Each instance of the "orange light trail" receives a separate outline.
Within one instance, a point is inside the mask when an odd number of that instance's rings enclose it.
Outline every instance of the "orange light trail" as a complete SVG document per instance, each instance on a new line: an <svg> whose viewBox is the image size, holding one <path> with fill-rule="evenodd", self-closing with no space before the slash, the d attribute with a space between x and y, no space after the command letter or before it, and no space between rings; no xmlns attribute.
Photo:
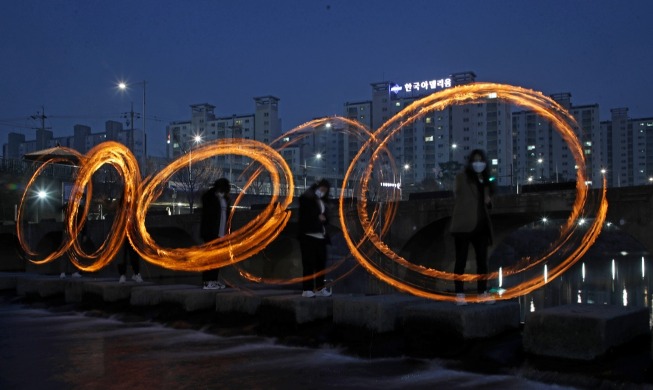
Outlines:
<svg viewBox="0 0 653 390"><path fill-rule="evenodd" d="M193 150L192 156L188 154L181 156L154 176L145 180L141 188L141 196L138 200L134 221L127 234L135 249L144 260L168 269L188 271L200 271L222 267L248 258L262 250L279 235L288 222L290 215L288 208L292 202L294 193L294 186L290 169L286 162L274 149L260 142L245 139L221 140L209 143ZM259 163L270 173L272 185L272 197L269 204L258 216L236 231L231 231L225 236L203 244L189 248L161 248L149 234L145 226L146 212L152 202L161 195L163 188L162 184L170 180L175 173L189 164L193 160L199 161L215 156L228 154L247 156ZM279 200L281 180L289 186L286 196Z"/></svg>
<svg viewBox="0 0 653 390"><path fill-rule="evenodd" d="M45 157L36 161L41 163L28 182L21 198L20 204L18 208L16 225L17 229L17 237L22 249L28 257L36 257L41 255L32 250L27 244L27 240L24 234L24 218L25 208L29 200L30 189L41 174L50 164L74 164L73 158L58 157L54 158L49 158ZM52 261L63 255L73 244L72 240L63 240L60 247L40 260L30 260L36 264L44 264ZM61 151L69 154L82 163L85 157L73 149L62 147ZM77 235L73 235L69 237L77 237Z"/></svg>
<svg viewBox="0 0 653 390"><path fill-rule="evenodd" d="M359 219L363 232L360 237L355 239L351 237L347 219L343 218L344 212L344 197L340 198L339 207L342 229L346 243L352 253L364 268L378 278L403 291L430 299L453 300L453 294L434 291L409 284L390 276L390 272L374 259L388 259L405 268L422 275L435 279L472 281L482 278L491 279L498 277L498 273L483 275L467 274L459 275L413 264L397 254L385 244L375 230L368 212L368 201L366 195L372 173L373 163L378 157L378 147L385 147L394 135L426 114L435 111L442 110L452 105L473 104L495 99L524 107L549 120L565 141L575 159L577 167L576 198L569 218L563 227L559 238L552 246L551 250L538 259L530 260L520 268L508 267L504 270L507 275L525 271L549 259L557 252L573 244L570 240L575 231L576 221L584 209L587 197L584 155L579 141L572 128L577 125L573 117L558 103L538 92L508 85L489 83L475 83L443 90L416 101L397 114L374 132L374 138L380 140L361 179L361 186L356 189L359 200L357 207ZM566 269L579 259L589 247L585 243L593 243L598 235L607 211L607 202L604 192L597 215L594 222L583 238L583 243L554 270ZM507 299L524 294L544 285L544 277L530 280L507 291L500 298ZM363 153L374 146L369 140L358 153L346 173L341 193L345 193L349 175ZM360 249L364 243L365 250Z"/></svg>
<svg viewBox="0 0 653 390"><path fill-rule="evenodd" d="M332 123L341 125L338 130L353 135L364 144L350 164L341 185L338 207L341 229L347 246L356 260L371 274L400 290L430 299L453 300L454 295L392 276L398 266L427 278L433 286L438 279L468 281L497 278L499 273L459 275L413 264L397 254L382 241L396 214L400 191L385 190L375 202L367 202L368 189L376 181L395 180L397 169L387 145L394 135L426 114L455 105L475 104L493 99L524 107L549 120L567 144L577 164L576 198L570 216L550 251L536 259L523 259L515 265L504 269L504 275L513 275L531 270L538 264L552 262L556 253L571 253L563 260L551 266L549 281L560 275L583 256L599 235L607 214L606 179L595 219L584 233L579 230L576 221L586 210L587 192L583 150L573 128L578 126L575 119L558 103L538 92L508 85L489 83L475 83L443 90L416 101L394 116L373 133L358 122L340 117L323 118L308 122L288 132L268 146L256 141L242 139L217 141L208 143L177 159L162 170L142 183L136 159L124 145L113 142L100 144L83 156L73 150L67 150L81 162L68 207L65 230L68 237L59 249L39 260L30 260L37 264L47 263L67 252L76 266L82 270L95 271L109 263L123 244L126 236L144 260L168 269L188 271L199 271L233 265L258 253L277 238L288 222L294 193L294 179L288 165L278 152L301 141L319 128ZM230 228L235 207L230 212L227 236L190 248L161 248L149 234L145 226L145 219L149 205L161 195L165 184L180 170L193 162L228 154L246 156L260 165L245 169L249 176L243 190L234 203L236 207L245 191L264 170L269 173L272 190L271 202L258 216L233 232ZM77 240L89 210L92 192L91 177L104 163L113 166L125 181L120 212L112 224L112 233L94 253L85 253ZM29 190L47 165L71 161L58 157L43 161L27 185L18 211L17 232L21 246L30 257L38 257L25 243L22 220ZM526 294L544 285L542 276L532 278L506 290L498 299L507 299ZM274 283L295 283L305 278L266 279L238 268L243 277L259 282ZM348 193L356 194L355 217L346 211L345 204ZM343 258L317 276L332 271L344 262ZM86 199L82 211L78 207L85 195ZM280 196L282 186L286 189L285 196ZM369 163L364 163L364 156L369 157ZM480 299L472 296L471 301Z"/></svg>
<svg viewBox="0 0 653 390"><path fill-rule="evenodd" d="M270 145L280 153L288 147L300 145L304 139L327 129L333 132L338 132L355 137L357 141L364 143L371 139L374 143L374 137L370 130L359 122L340 116L330 116L309 121L294 128L272 141ZM314 277L319 277L331 273L341 267L350 256L346 255L339 259L325 269L312 275L286 278L266 278L248 271L238 264L233 265L242 277L253 282L280 285L298 283ZM396 213L399 191L392 191L384 206L384 217L380 237L384 236L390 228ZM250 166L242 173L241 177L249 177L248 181L243 190L234 202L234 206L237 206L246 190L261 172L260 168L255 170ZM396 176L396 165L391 154L386 148L381 148L383 157L388 161L393 178ZM353 272L355 266L350 269L343 271L343 274L333 281L331 285ZM372 217L372 225L379 223L378 213Z"/></svg>

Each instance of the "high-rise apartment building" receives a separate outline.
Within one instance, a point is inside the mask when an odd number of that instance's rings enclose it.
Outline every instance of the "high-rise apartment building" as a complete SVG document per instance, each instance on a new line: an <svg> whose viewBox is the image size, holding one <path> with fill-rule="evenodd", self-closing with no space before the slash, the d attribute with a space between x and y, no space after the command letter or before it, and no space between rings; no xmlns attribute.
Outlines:
<svg viewBox="0 0 653 390"><path fill-rule="evenodd" d="M73 136L53 137L53 131L42 129L37 129L35 140L28 141L23 134L14 133L10 133L8 137L8 143L4 144L3 149L3 158L8 159L21 159L25 154L57 146L62 146L71 148L83 154L86 153L95 146L106 141L115 141L126 145L132 152L139 163L141 170L144 168L145 156L145 138L141 129L124 129L122 123L110 120L105 122L105 131L101 132L93 133L91 127L78 124L73 127Z"/></svg>
<svg viewBox="0 0 653 390"><path fill-rule="evenodd" d="M539 116L534 111L517 111L512 114L514 160L513 164L514 184L519 185L541 183L550 183L575 181L577 165L566 143L548 120ZM602 141L599 117L599 105L595 104L576 106L571 103L571 93L561 93L550 96L573 115L578 125L573 128L582 146L586 164L587 181L594 183L601 183L602 151L600 147Z"/></svg>
<svg viewBox="0 0 653 390"><path fill-rule="evenodd" d="M269 144L281 135L281 120L278 114L279 99L273 96L254 97L255 107L255 112L249 114L225 116L216 116L215 111L215 106L207 103L191 105L191 116L190 120L172 122L166 127L167 137L167 157L173 159L190 152L204 142L221 139L238 138L255 140ZM249 161L244 157L235 155L215 156L213 160L217 167L222 168L233 182L234 172L241 172Z"/></svg>
<svg viewBox="0 0 653 390"><path fill-rule="evenodd" d="M616 108L611 110L611 120L600 122L601 131L605 141L602 145L605 162L604 168L607 176L609 186L614 187L653 184L653 118L628 118L628 108Z"/></svg>
<svg viewBox="0 0 653 390"><path fill-rule="evenodd" d="M464 164L469 153L475 149L483 149L487 153L492 173L499 185L510 185L512 151L511 110L508 104L490 99L482 103L457 106L451 106L441 111L431 112L413 123L406 126L391 139L389 149L394 159L403 188L419 188L426 181L440 182L441 187L449 188L452 183L443 183L443 176L452 173L446 171L457 164ZM372 83L372 100L345 104L345 116L352 119L357 119L374 131L393 116L418 99L439 90L476 81L476 75L472 72L454 73L444 78L398 84L388 81ZM351 140L351 136L342 143L344 147L338 156L335 151L328 153L344 162L333 167L340 173L343 166L345 171L349 163L358 150L360 144ZM337 141L333 146L341 144Z"/></svg>

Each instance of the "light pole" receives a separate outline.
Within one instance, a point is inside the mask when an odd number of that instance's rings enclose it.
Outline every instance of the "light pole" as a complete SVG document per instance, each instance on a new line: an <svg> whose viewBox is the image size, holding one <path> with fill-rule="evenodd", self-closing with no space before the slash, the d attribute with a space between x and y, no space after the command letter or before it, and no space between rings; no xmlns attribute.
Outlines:
<svg viewBox="0 0 653 390"><path fill-rule="evenodd" d="M321 163L320 163L322 158L322 154L318 152L315 156L315 157L318 161L318 169L321 168ZM323 172L322 172L323 174L325 173Z"/></svg>
<svg viewBox="0 0 653 390"><path fill-rule="evenodd" d="M406 163L403 165L403 169L401 172L400 170L400 175L399 182L403 187L402 176L402 171L404 172L404 174L405 176L410 169L410 164Z"/></svg>
<svg viewBox="0 0 653 390"><path fill-rule="evenodd" d="M143 89L142 102L142 127L144 142L144 151L143 160L145 160L147 153L147 145L146 122L146 86L147 82L145 80L133 83L133 85L142 85ZM127 91L129 87L129 84L125 82L118 82L118 88L123 91Z"/></svg>
<svg viewBox="0 0 653 390"><path fill-rule="evenodd" d="M454 142L451 146L451 154L452 152L451 159L453 161L455 161L455 152L457 148L458 145Z"/></svg>
<svg viewBox="0 0 653 390"><path fill-rule="evenodd" d="M193 182L192 173L192 156L193 144L191 144L189 148L189 188L191 193L190 197L194 198L195 183ZM200 134L196 134L193 138L193 141L195 145L196 146L202 142L202 138ZM192 207L190 207L190 214L194 213L193 212Z"/></svg>
<svg viewBox="0 0 653 390"><path fill-rule="evenodd" d="M47 192L43 190L39 190L36 195L38 204L36 210L36 220L37 224L40 220L39 219L39 211L43 202L44 201L48 198L48 194Z"/></svg>
<svg viewBox="0 0 653 390"><path fill-rule="evenodd" d="M543 184L544 180L543 171L544 170L543 165L543 160L542 158L538 158L537 162L539 167L540 167L540 180Z"/></svg>

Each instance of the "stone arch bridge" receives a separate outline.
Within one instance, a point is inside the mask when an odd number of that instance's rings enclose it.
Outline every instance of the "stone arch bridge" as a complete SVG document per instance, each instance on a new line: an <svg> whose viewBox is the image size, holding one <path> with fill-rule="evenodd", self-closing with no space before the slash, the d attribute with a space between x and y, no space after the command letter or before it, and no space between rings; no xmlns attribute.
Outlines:
<svg viewBox="0 0 653 390"><path fill-rule="evenodd" d="M423 262L434 258L453 259L453 243L447 231L453 205L453 198L447 197L405 201L399 202L397 215L385 240L392 249L415 263L438 267L450 267L450 264L428 264ZM546 217L551 219L568 217L576 195L575 191L558 191L495 196L492 214L496 243L520 227ZM649 253L653 253L653 231L652 227L653 207L653 186L642 186L608 189L609 209L607 219L643 244ZM295 216L275 242L270 245L263 253L246 262L260 274L271 277L301 274L301 264L296 236ZM154 215L148 218L147 224L151 234L162 244L174 247L192 246L199 242L199 214L187 215ZM0 250L4 254L0 263L0 271L26 270L38 272L59 273L59 265L35 266L23 260L18 250L14 223L5 223L0 229ZM45 221L37 224L30 224L26 234L33 248L39 248L47 250L48 246L57 245L61 235L62 222ZM341 256L348 252L343 242L337 215L337 206L333 204L331 215L334 244L331 251L334 256ZM111 227L109 220L87 222L91 239L99 243L108 234ZM254 208L250 210L236 212L235 228L252 218L259 212ZM175 272L148 265L152 275L169 275ZM596 203L600 194L599 190L591 190L588 197L588 204ZM352 207L348 213L356 212ZM115 275L116 270L107 271ZM363 285L362 290L370 290ZM351 284L360 284L360 280ZM370 282L361 283L369 286Z"/></svg>

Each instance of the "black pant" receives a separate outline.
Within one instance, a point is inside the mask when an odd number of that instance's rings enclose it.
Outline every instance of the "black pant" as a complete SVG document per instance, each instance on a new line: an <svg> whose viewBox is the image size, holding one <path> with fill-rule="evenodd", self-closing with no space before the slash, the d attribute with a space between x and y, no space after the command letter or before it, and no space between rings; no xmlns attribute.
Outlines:
<svg viewBox="0 0 653 390"><path fill-rule="evenodd" d="M126 273L128 259L130 263L134 274L139 274L140 272L139 256L130 244L126 243L124 246L123 260L118 266L118 270L120 275L126 275Z"/></svg>
<svg viewBox="0 0 653 390"><path fill-rule="evenodd" d="M205 270L207 271L202 271L202 282L218 281L219 277L219 273L220 269L216 268L217 269ZM202 238L205 243L219 237L203 236L202 237Z"/></svg>
<svg viewBox="0 0 653 390"><path fill-rule="evenodd" d="M454 233L456 259L454 269L454 273L458 275L464 274L468 255L468 251L470 243L474 248L476 257L477 271L478 274L485 274L488 272L487 255L489 238L486 232L479 231L468 233ZM478 293L482 293L486 291L487 287L487 279L479 279L477 283L477 289ZM463 281L455 280L455 289L456 293L464 293Z"/></svg>
<svg viewBox="0 0 653 390"><path fill-rule="evenodd" d="M327 253L326 244L326 240L305 235L301 235L299 241L302 260L303 276L306 277L313 275L325 269ZM303 281L302 285L304 291L311 290L319 290L324 288L324 275L317 277L314 276Z"/></svg>

